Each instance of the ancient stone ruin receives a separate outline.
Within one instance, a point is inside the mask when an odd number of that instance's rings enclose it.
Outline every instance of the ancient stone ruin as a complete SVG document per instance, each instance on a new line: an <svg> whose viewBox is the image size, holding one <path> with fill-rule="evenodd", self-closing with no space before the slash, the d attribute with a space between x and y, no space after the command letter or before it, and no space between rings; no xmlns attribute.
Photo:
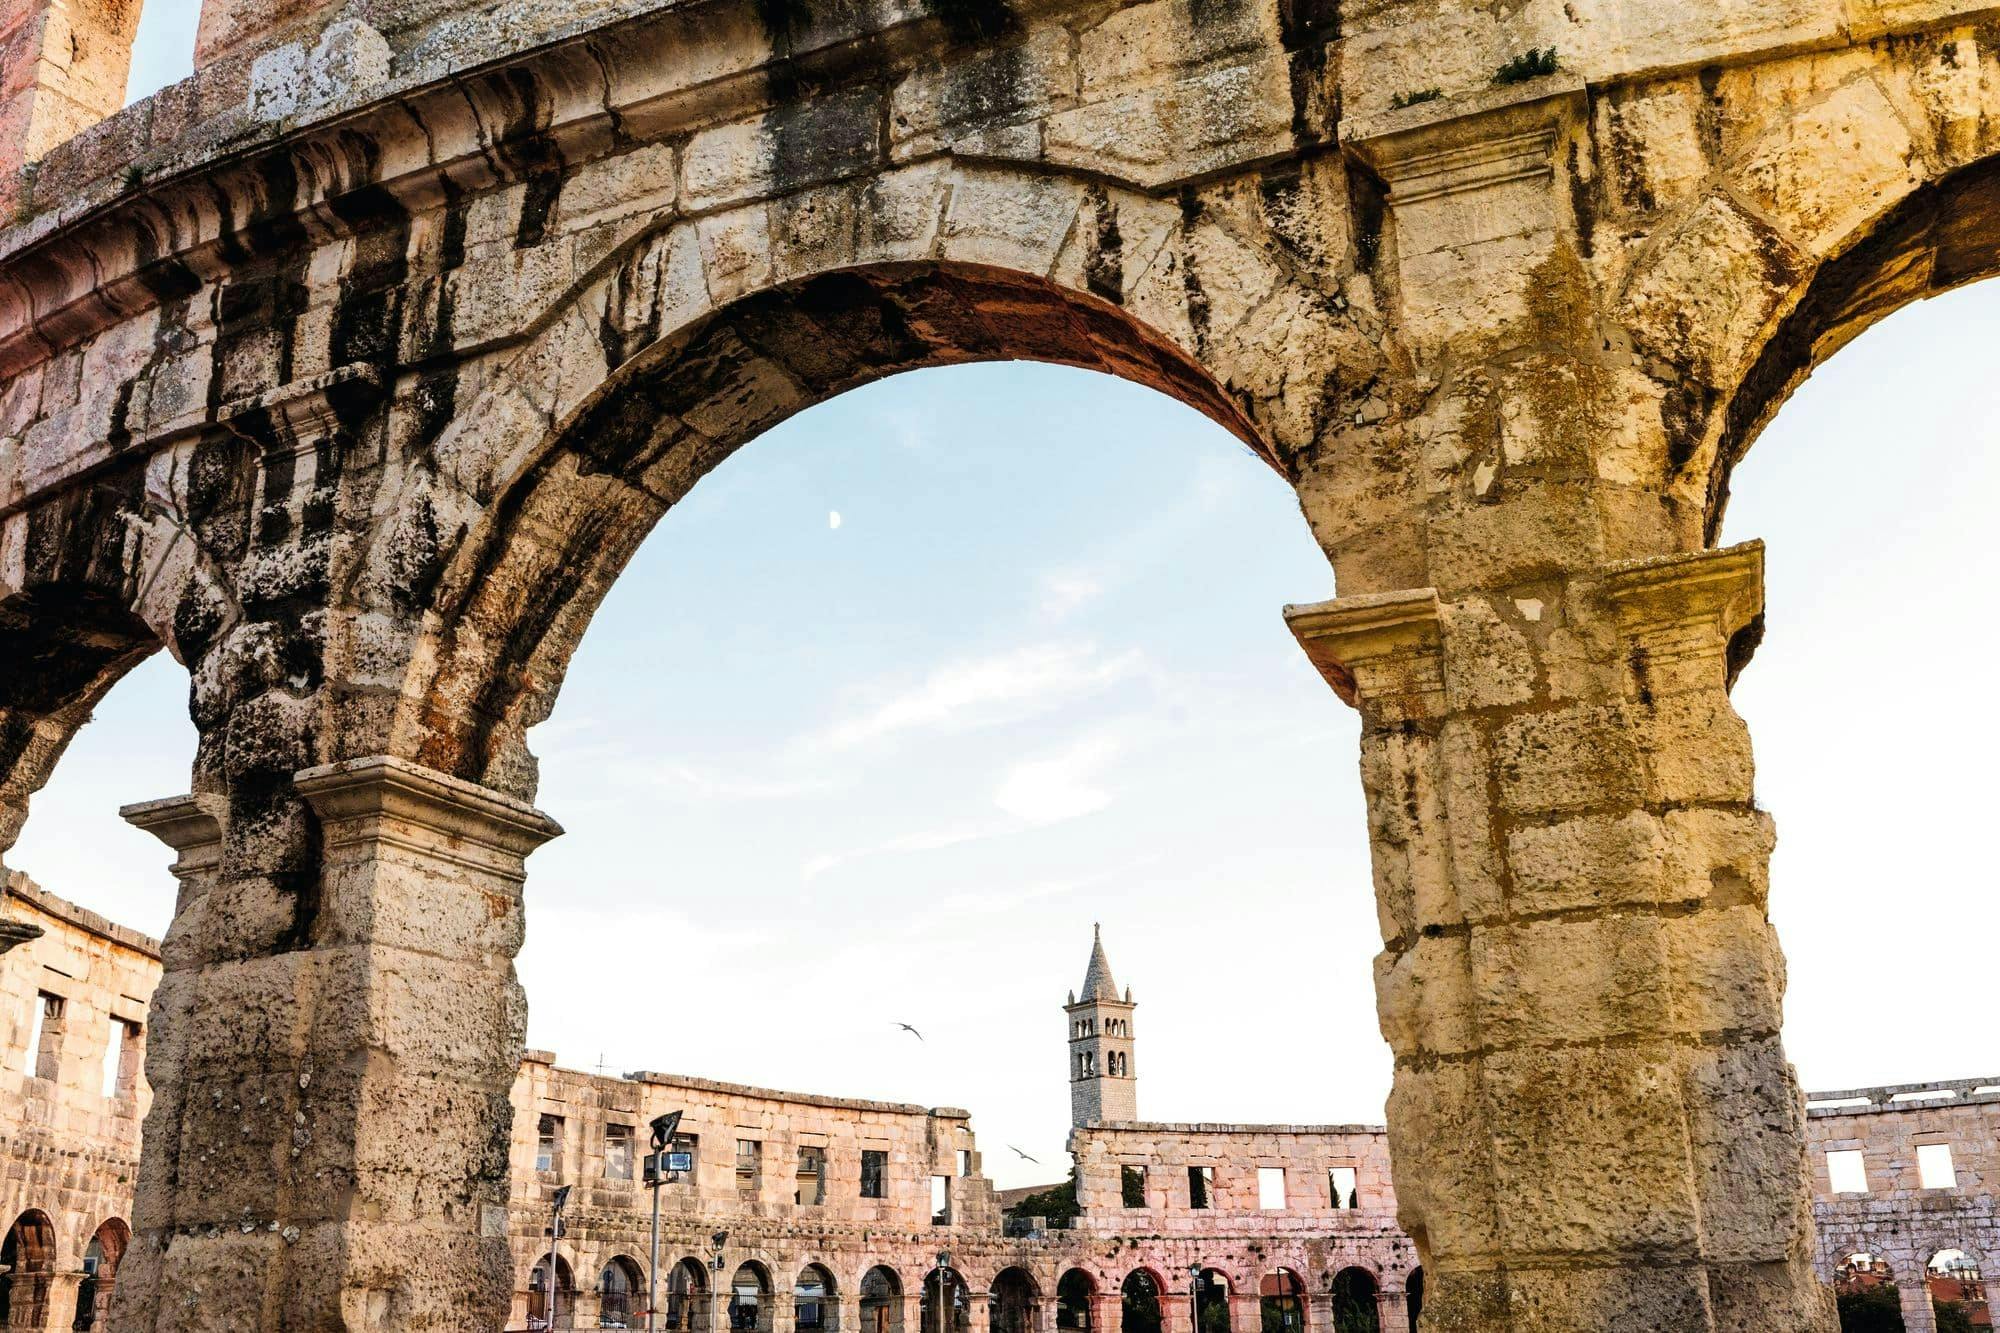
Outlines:
<svg viewBox="0 0 2000 1333"><path fill-rule="evenodd" d="M1804 1106L1778 1042L1782 965L1764 910L1772 824L1753 802L1749 739L1727 696L1760 635L1760 548L1714 549L1732 468L1795 383L1848 339L1900 305L1995 270L2000 43L1986 10L1954 0L1096 1L413 0L335 5L208 0L193 77L115 115L136 5L22 3L10 16L0 272L0 849L94 702L135 662L164 648L187 668L200 745L190 791L127 812L175 848L181 888L146 1057L154 1095L115 1321L121 1329L496 1328L510 1301L506 1132L525 1009L514 974L525 858L558 827L536 809L526 730L547 713L590 615L647 529L708 469L777 420L850 387L917 366L1015 356L1084 365L1155 387L1214 417L1294 486L1340 595L1286 612L1328 685L1359 710L1381 920L1379 1019L1398 1061L1389 1117L1400 1216L1428 1273L1425 1330L1829 1330L1833 1306L1814 1274Z"/></svg>

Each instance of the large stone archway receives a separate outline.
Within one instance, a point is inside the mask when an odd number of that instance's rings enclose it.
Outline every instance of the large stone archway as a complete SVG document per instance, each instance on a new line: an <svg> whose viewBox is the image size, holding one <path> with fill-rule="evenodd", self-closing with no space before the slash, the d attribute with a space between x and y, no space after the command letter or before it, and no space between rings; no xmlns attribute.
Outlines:
<svg viewBox="0 0 2000 1333"><path fill-rule="evenodd" d="M1782 965L1764 913L1771 825L1754 804L1748 739L1727 698L1762 625L1759 550L1712 550L1731 466L1793 384L1855 331L1908 300L1994 271L1996 41L1951 0L1479 7L1263 3L754 5L737 0L476 11L442 3L272 10L211 0L196 78L52 147L52 131L109 108L98 64L21 89L13 226L0 235L0 849L90 706L134 661L163 646L187 666L200 745L190 794L130 812L177 847L182 887L147 1062L156 1093L117 1326L455 1328L505 1312L506 1100L524 1015L513 973L524 857L556 828L537 811L525 730L546 713L593 609L646 529L706 470L787 413L871 378L950 360L1029 356L1088 365L1162 388L1219 420L1293 483L1343 596L1289 614L1331 687L1359 709L1384 947L1376 965L1382 1026L1398 1057L1390 1115L1403 1224L1422 1248L1425 1329L1828 1329L1828 1299L1811 1279L1801 1103L1778 1042ZM78 32L116 47L120 15L80 16Z"/></svg>

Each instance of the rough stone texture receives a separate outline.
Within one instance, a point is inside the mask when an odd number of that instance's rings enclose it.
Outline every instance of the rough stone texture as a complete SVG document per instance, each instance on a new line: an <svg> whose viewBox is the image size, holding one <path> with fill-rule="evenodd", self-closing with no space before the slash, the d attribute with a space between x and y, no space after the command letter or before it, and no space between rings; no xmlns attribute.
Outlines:
<svg viewBox="0 0 2000 1333"><path fill-rule="evenodd" d="M407 902L459 874L351 841L338 861L299 772L383 757L475 810L516 809L536 786L525 733L546 714L590 615L649 526L715 464L777 420L854 385L914 367L1017 356L1084 365L1155 387L1214 417L1292 484L1344 597L1294 620L1332 687L1358 706L1385 948L1377 964L1382 1025L1399 1058L1391 1115L1402 1220L1426 1257L1428 1329L1826 1329L1831 1313L1811 1277L1803 1110L1776 1039L1783 970L1763 912L1770 827L1754 803L1749 741L1726 696L1761 623L1753 552L1712 553L1734 464L1800 377L1884 313L2000 268L2000 51L1983 9L1950 0L1720 0L1713 4L1019 3L744 4L744 0L348 4L340 15L293 1L208 5L197 75L45 152L7 186L17 217L0 246L0 847L97 696L160 647L187 665L200 744L189 805L153 812L194 855L168 955L134 1288L174 1275L203 1293L191 1314L132 1300L130 1327L417 1326L462 1298L501 1318L499 1280L392 1269L371 1210L493 1254L476 1216L505 1176L494 1152L518 1015L507 941L444 925L439 954L376 931L418 933ZM411 1018L462 1018L468 1050L422 1050ZM1495 75L1526 48L1556 48L1558 72L1516 84ZM223 1015L270 996L291 1021L238 1031ZM267 1100L247 1121L224 1085ZM415 1132L433 1119L488 1136Z"/></svg>

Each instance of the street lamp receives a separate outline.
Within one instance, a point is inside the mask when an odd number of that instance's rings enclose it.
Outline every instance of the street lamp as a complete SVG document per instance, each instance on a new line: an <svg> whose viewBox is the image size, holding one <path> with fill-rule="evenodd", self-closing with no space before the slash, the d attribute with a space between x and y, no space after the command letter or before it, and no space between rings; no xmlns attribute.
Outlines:
<svg viewBox="0 0 2000 1333"><path fill-rule="evenodd" d="M650 1333L655 1327L658 1279L660 1198L659 1191L662 1185L678 1178L681 1172L692 1168L692 1154L670 1150L683 1114L679 1109L655 1118L650 1124L652 1153L648 1155L643 1172L644 1182L652 1194L652 1212L646 1329Z"/></svg>
<svg viewBox="0 0 2000 1333"><path fill-rule="evenodd" d="M938 1308L938 1318L937 1333L947 1333L947 1327L945 1310L946 1298L946 1284L945 1273L951 1262L951 1257L948 1251L941 1251L937 1254L934 1271L937 1278L938 1288L937 1304Z"/></svg>
<svg viewBox="0 0 2000 1333"><path fill-rule="evenodd" d="M556 1326L558 1297L557 1262L558 1241L562 1233L562 1214L572 1191L572 1186L565 1185L556 1189L553 1195L551 1221L549 1228L550 1242L546 1291L546 1327L552 1331Z"/></svg>
<svg viewBox="0 0 2000 1333"><path fill-rule="evenodd" d="M1190 1285L1190 1303L1191 1333L1201 1333L1199 1314L1199 1296L1202 1267L1198 1262L1189 1265Z"/></svg>

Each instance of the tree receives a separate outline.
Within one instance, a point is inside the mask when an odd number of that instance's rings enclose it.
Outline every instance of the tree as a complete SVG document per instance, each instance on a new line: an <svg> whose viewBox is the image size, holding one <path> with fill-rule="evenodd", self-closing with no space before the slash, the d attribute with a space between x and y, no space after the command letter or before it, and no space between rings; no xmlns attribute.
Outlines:
<svg viewBox="0 0 2000 1333"><path fill-rule="evenodd" d="M1883 1283L1860 1290L1837 1294L1836 1301L1842 1333L1905 1333L1905 1323L1902 1315L1897 1287L1892 1283Z"/></svg>
<svg viewBox="0 0 2000 1333"><path fill-rule="evenodd" d="M1026 1196L1008 1210L1010 1215L1020 1217L1041 1217L1052 1221L1073 1219L1080 1214L1074 1181L1070 1180Z"/></svg>
<svg viewBox="0 0 2000 1333"><path fill-rule="evenodd" d="M1937 1333L1977 1333L1968 1304L1954 1301L1935 1302L1935 1326Z"/></svg>

